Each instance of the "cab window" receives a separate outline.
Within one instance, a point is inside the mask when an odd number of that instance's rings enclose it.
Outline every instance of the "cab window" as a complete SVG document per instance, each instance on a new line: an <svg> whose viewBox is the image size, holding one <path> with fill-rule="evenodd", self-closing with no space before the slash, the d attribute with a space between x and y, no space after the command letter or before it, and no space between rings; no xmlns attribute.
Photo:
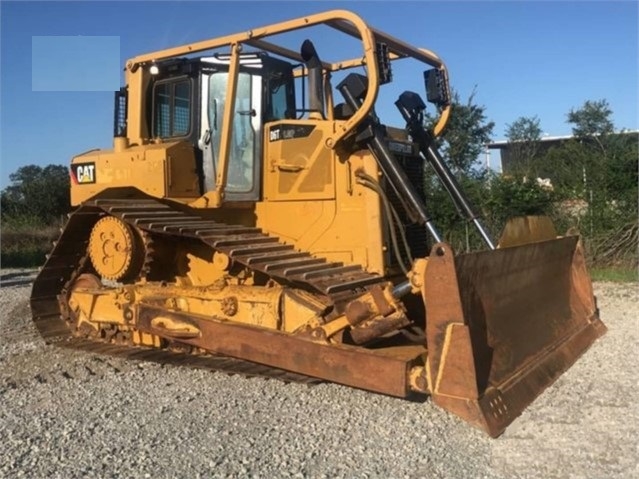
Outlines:
<svg viewBox="0 0 639 479"><path fill-rule="evenodd" d="M188 135L190 131L191 107L191 81L186 79L175 81L159 82L155 85L154 92L154 136L163 138L178 137L183 137Z"/></svg>
<svg viewBox="0 0 639 479"><path fill-rule="evenodd" d="M268 93L269 91L266 121L275 121L294 117L295 111L295 106L293 86L293 78L291 72L281 71L272 71L269 77L268 84Z"/></svg>

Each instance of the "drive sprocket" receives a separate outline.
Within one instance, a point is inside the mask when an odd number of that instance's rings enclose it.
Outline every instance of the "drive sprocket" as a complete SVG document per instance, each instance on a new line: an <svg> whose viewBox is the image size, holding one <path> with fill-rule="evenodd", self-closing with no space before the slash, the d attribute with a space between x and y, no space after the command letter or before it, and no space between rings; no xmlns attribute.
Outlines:
<svg viewBox="0 0 639 479"><path fill-rule="evenodd" d="M93 227L90 237L88 249L91 261L97 273L103 278L108 280L119 281L132 279L140 274L145 258L145 249L143 241L139 234L129 225L120 219L112 216L107 216L100 219Z"/></svg>

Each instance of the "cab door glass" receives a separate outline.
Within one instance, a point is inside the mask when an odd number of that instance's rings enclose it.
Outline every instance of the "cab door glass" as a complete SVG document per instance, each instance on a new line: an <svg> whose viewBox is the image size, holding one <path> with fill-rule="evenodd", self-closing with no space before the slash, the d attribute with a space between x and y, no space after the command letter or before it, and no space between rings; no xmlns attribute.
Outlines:
<svg viewBox="0 0 639 479"><path fill-rule="evenodd" d="M228 173L226 189L229 192L244 193L253 191L254 174L253 176L255 144L255 133L251 120L256 113L252 104L251 85L251 74L240 72L238 76L238 81L233 116L233 125L228 165ZM208 117L211 133L211 143L216 173L218 171L221 136L223 127L224 111L226 104L226 93L228 77L228 72L218 72L211 74L209 81L209 92Z"/></svg>

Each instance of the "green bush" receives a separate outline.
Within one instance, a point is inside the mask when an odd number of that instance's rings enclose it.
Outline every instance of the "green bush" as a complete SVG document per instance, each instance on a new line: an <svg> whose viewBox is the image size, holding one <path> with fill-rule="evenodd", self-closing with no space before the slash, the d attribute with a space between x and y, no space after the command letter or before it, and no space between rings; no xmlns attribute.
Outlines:
<svg viewBox="0 0 639 479"><path fill-rule="evenodd" d="M498 175L491 175L487 181L484 197L481 202L484 215L489 223L494 228L500 228L494 233L499 233L509 218L518 216L535 215L551 215L553 211L553 206L556 196L555 192L551 189L540 185L537 180L521 179Z"/></svg>
<svg viewBox="0 0 639 479"><path fill-rule="evenodd" d="M43 167L36 165L27 165L21 167L15 172L8 175L12 183L0 192L0 213L3 223L8 223L20 225L26 222L36 222L41 225L57 221L60 216L65 214L69 211L70 199L70 184L68 167L60 165L50 165Z"/></svg>
<svg viewBox="0 0 639 479"><path fill-rule="evenodd" d="M10 175L11 184L0 193L1 242L0 255L0 265L4 267L30 267L42 265L52 247L51 243L57 238L59 228L63 223L65 215L69 210L70 182L68 168L62 165L48 165L44 167L36 165L25 165Z"/></svg>
<svg viewBox="0 0 639 479"><path fill-rule="evenodd" d="M535 215L553 215L556 196L553 190L542 186L536 181L520 180L491 173L477 171L470 175L458 176L458 180L464 192L477 211L484 226L492 238L497 241L508 219L516 216ZM436 179L427 177L426 198L428 210L436 226L449 244L458 252L470 251L485 248L485 244L474 226L469 224L457 211L445 190Z"/></svg>
<svg viewBox="0 0 639 479"><path fill-rule="evenodd" d="M32 219L26 218L22 218L22 223L3 222L0 237L0 265L3 267L35 267L40 266L44 263L46 256L52 250L52 243L59 236L59 228L55 226L45 226Z"/></svg>

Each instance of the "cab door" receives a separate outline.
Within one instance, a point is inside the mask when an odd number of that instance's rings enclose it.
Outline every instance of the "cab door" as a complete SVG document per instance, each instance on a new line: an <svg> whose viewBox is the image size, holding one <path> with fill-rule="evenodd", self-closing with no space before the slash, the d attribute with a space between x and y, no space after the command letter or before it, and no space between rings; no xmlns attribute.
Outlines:
<svg viewBox="0 0 639 479"><path fill-rule="evenodd" d="M260 196L261 157L262 79L260 73L244 69L239 72L233 118L227 180L225 188L225 199L229 201L258 201ZM216 177L218 172L220 144L222 132L228 75L227 71L220 70L202 74L202 95L200 135L198 146L202 152L203 162L204 188L206 192L214 190Z"/></svg>

